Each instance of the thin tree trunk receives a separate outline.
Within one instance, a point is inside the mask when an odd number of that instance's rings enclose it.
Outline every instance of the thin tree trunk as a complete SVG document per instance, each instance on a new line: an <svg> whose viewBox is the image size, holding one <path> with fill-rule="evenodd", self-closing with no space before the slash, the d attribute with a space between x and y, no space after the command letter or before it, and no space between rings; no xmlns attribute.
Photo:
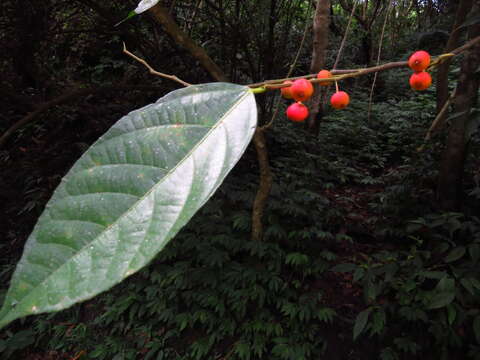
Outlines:
<svg viewBox="0 0 480 360"><path fill-rule="evenodd" d="M444 52L447 53L457 47L458 47L462 31L457 29L465 20L473 5L473 0L461 0L457 11L454 25L446 46ZM437 96L437 113L439 113L443 107L449 96L448 91L448 75L451 59L447 59L444 63L438 66L436 86Z"/></svg>
<svg viewBox="0 0 480 360"><path fill-rule="evenodd" d="M267 147L265 135L265 129L258 127L255 132L253 139L253 142L256 148L260 174L260 182L254 202L252 214L252 240L259 241L263 239L263 221L262 221L264 212L271 189L273 181L271 170L269 163Z"/></svg>
<svg viewBox="0 0 480 360"><path fill-rule="evenodd" d="M477 44L466 53L462 63L460 76L458 82L456 96L453 101L455 113L460 115L453 119L448 135L447 146L444 152L440 168L439 180L437 190L437 196L440 208L446 211L458 210L461 206L462 194L462 184L468 139L466 139L466 127L470 117L471 110L475 105L477 101L480 81L480 77L477 71L480 65L480 44ZM470 38L480 35L480 25L475 25L470 28L469 35Z"/></svg>
<svg viewBox="0 0 480 360"><path fill-rule="evenodd" d="M315 15L313 27L314 28L312 61L310 67L310 73L317 73L322 70L325 64L325 52L328 45L328 41L330 20L330 8L331 4L330 0L318 0ZM320 121L323 115L322 96L320 89L323 88L319 85L315 85L315 92L309 105L310 111L310 115L307 122L307 126L312 133L318 134Z"/></svg>
<svg viewBox="0 0 480 360"><path fill-rule="evenodd" d="M257 127L253 137L253 141L256 149L260 170L260 182L254 202L252 212L252 239L260 241L263 237L263 224L262 219L267 200L271 190L272 182L272 178L271 171L268 160L268 153L264 131L264 129ZM216 81L227 81L227 77L216 63L208 56L207 52L185 33L181 29L170 15L167 9L159 4L150 9L155 20L164 26L165 31L180 45L184 46L190 53L194 57L199 60L202 65Z"/></svg>
<svg viewBox="0 0 480 360"><path fill-rule="evenodd" d="M276 0L270 0L270 8L268 20L268 30L267 43L266 50L263 55L264 59L264 67L263 72L264 78L271 78L274 73L275 63L275 29L277 21L276 16L276 8L277 4Z"/></svg>
<svg viewBox="0 0 480 360"><path fill-rule="evenodd" d="M325 59L325 51L328 45L328 40L330 20L330 0L318 0L316 8L315 16L313 26L314 31L313 40L313 48L312 59L310 67L310 72L313 73L320 71L324 67Z"/></svg>
<svg viewBox="0 0 480 360"><path fill-rule="evenodd" d="M16 17L15 24L15 34L18 40L12 54L13 66L16 72L19 76L24 86L38 88L40 84L38 73L37 65L35 61L35 54L41 39L44 34L46 25L45 23L44 6L40 6L36 3L28 0L17 0L15 8L15 13Z"/></svg>

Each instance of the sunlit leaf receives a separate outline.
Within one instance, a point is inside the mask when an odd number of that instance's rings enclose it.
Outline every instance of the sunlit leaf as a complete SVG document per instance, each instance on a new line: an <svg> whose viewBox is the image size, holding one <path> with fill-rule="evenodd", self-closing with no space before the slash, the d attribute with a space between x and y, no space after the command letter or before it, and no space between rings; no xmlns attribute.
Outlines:
<svg viewBox="0 0 480 360"><path fill-rule="evenodd" d="M0 328L17 318L36 313L57 311L94 296L110 288L146 265L176 234L211 196L244 152L255 130L257 117L254 96L247 87L223 83L216 83L188 87L171 93L152 104L131 113L121 119L80 158L59 185L25 245L24 253L15 271L0 314Z"/></svg>
<svg viewBox="0 0 480 360"><path fill-rule="evenodd" d="M131 18L148 10L154 6L160 1L158 0L142 0L137 6L134 10L130 11L126 18L123 19L114 26L117 26Z"/></svg>
<svg viewBox="0 0 480 360"><path fill-rule="evenodd" d="M134 11L136 14L140 14L146 11L156 5L159 1L160 0L142 0L134 10Z"/></svg>

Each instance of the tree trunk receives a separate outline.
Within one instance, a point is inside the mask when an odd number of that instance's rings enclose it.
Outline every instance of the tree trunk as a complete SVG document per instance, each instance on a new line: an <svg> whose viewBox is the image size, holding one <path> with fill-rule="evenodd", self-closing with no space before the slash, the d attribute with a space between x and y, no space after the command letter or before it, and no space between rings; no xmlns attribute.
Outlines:
<svg viewBox="0 0 480 360"><path fill-rule="evenodd" d="M468 50L462 62L461 71L458 82L456 96L453 101L455 114L459 114L452 121L448 136L447 147L444 152L440 168L439 180L437 190L437 196L440 208L445 211L451 211L458 210L461 204L462 196L462 184L468 139L466 139L466 127L470 117L470 112L477 102L480 79L480 75L477 71L480 65L480 45L478 42L475 46ZM480 25L475 25L470 28L469 35L470 38L480 35Z"/></svg>
<svg viewBox="0 0 480 360"><path fill-rule="evenodd" d="M267 39L266 50L263 55L264 61L264 67L263 72L264 78L268 79L272 77L275 72L274 67L275 69L275 29L277 21L276 16L276 8L277 4L276 0L270 0L270 8L268 20L268 34Z"/></svg>
<svg viewBox="0 0 480 360"><path fill-rule="evenodd" d="M21 79L24 87L28 87L39 88L39 82L37 65L35 61L35 54L38 48L41 39L44 34L46 26L45 20L45 4L40 7L38 3L27 0L17 0L15 7L15 34L18 40L18 46L15 46L12 53L12 63L15 70Z"/></svg>
<svg viewBox="0 0 480 360"><path fill-rule="evenodd" d="M271 189L273 181L272 173L269 164L268 154L265 133L265 129L257 127L253 138L253 142L256 148L260 174L260 182L254 202L252 213L252 240L259 241L263 239L263 221L262 221L264 212Z"/></svg>
<svg viewBox="0 0 480 360"><path fill-rule="evenodd" d="M371 65L372 61L372 49L373 47L372 42L372 38L371 34L370 29L365 29L365 31L362 37L360 55L361 53L360 60L361 64L365 64L365 67L369 67Z"/></svg>
<svg viewBox="0 0 480 360"><path fill-rule="evenodd" d="M473 5L473 0L461 0L457 11L455 21L451 33L444 51L444 53L447 53L459 46L460 37L462 30L456 30L465 20ZM448 91L448 75L451 59L447 59L444 63L439 66L438 65L436 86L437 96L437 113L439 113L443 107L449 96Z"/></svg>
<svg viewBox="0 0 480 360"><path fill-rule="evenodd" d="M330 20L330 8L331 4L330 0L318 0L315 14L314 23L313 50L312 59L310 67L310 73L317 73L322 70L325 64L325 52L328 45L328 40ZM323 114L322 97L321 86L317 84L315 87L315 92L309 105L310 111L310 115L307 124L310 131L315 134L318 134L319 130L319 124Z"/></svg>

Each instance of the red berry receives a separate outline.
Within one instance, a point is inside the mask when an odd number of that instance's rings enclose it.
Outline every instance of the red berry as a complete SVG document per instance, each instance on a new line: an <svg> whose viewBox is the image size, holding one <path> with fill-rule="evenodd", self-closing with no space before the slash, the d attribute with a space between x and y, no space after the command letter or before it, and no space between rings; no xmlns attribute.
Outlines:
<svg viewBox="0 0 480 360"><path fill-rule="evenodd" d="M428 52L422 50L416 52L411 55L408 61L408 64L411 69L417 72L423 71L424 70L429 66L430 62L430 56Z"/></svg>
<svg viewBox="0 0 480 360"><path fill-rule="evenodd" d="M317 78L320 79L330 78L333 76L331 72L327 70L322 70L317 74ZM320 82L319 85L323 86L327 86L333 84L333 82Z"/></svg>
<svg viewBox="0 0 480 360"><path fill-rule="evenodd" d="M336 109L344 109L348 105L350 100L349 96L346 92L342 91L337 91L339 92L334 93L331 98L330 100L331 104L332 107Z"/></svg>
<svg viewBox="0 0 480 360"><path fill-rule="evenodd" d="M312 85L310 81L307 80L302 78L294 81L291 87L291 92L292 96L295 101L305 101L309 99L312 95L314 91L313 85Z"/></svg>
<svg viewBox="0 0 480 360"><path fill-rule="evenodd" d="M424 71L420 72L417 72L411 75L409 82L412 89L417 90L424 90L431 86L432 80L430 74Z"/></svg>
<svg viewBox="0 0 480 360"><path fill-rule="evenodd" d="M297 102L292 104L287 108L286 113L287 117L291 120L295 122L302 122L308 117L309 113L308 109L305 105L300 102Z"/></svg>
<svg viewBox="0 0 480 360"><path fill-rule="evenodd" d="M291 88L291 86L287 86L289 87L285 87L281 88L281 95L286 99L292 99ZM291 81L287 80L288 81L284 81L283 84L287 84L291 85L292 83Z"/></svg>

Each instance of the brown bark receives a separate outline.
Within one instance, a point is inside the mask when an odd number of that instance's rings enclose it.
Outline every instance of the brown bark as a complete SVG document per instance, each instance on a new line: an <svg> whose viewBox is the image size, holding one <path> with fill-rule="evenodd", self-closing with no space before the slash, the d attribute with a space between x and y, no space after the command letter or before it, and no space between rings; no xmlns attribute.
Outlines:
<svg viewBox="0 0 480 360"><path fill-rule="evenodd" d="M252 214L252 239L258 241L262 240L263 236L263 224L262 220L265 208L271 189L273 180L271 170L269 164L267 146L265 136L264 129L257 127L253 138L253 142L256 148L260 174L260 182L254 202Z"/></svg>
<svg viewBox="0 0 480 360"><path fill-rule="evenodd" d="M461 205L462 195L462 183L464 172L464 166L468 139L466 139L466 127L469 120L471 110L475 105L477 101L480 81L480 77L477 71L480 65L480 44L478 43L466 53L461 66L461 71L457 86L456 95L453 101L454 110L459 116L453 119L448 135L447 146L444 152L440 168L439 180L437 190L437 198L441 209L445 211L451 211L458 210ZM480 35L480 25L475 25L470 28L469 34L471 37Z"/></svg>
<svg viewBox="0 0 480 360"><path fill-rule="evenodd" d="M325 51L328 45L328 39L330 19L330 0L318 0L316 8L314 21L313 26L314 31L313 38L313 48L312 59L310 67L310 72L314 73L319 71L323 69L325 62Z"/></svg>
<svg viewBox="0 0 480 360"><path fill-rule="evenodd" d="M459 45L461 32L458 28L465 20L473 5L473 0L461 0L457 11L454 25L446 46L444 53L447 53ZM451 62L450 58L438 67L437 74L436 88L437 94L437 113L439 113L443 107L449 96L448 93L448 73Z"/></svg>
<svg viewBox="0 0 480 360"><path fill-rule="evenodd" d="M330 0L318 0L315 15L313 26L314 30L313 39L313 50L310 68L310 73L317 73L324 68L325 62L325 52L328 45L328 40L330 20L330 8L331 4ZM323 114L321 85L315 83L315 92L309 104L310 111L310 115L307 122L307 126L312 133L318 134L319 130L319 124Z"/></svg>
<svg viewBox="0 0 480 360"><path fill-rule="evenodd" d="M270 0L270 8L268 20L268 31L266 51L263 53L264 61L264 66L263 73L265 77L269 77L275 73L275 38L275 29L277 21L276 16L276 8L277 4L276 0Z"/></svg>
<svg viewBox="0 0 480 360"><path fill-rule="evenodd" d="M215 80L223 82L227 81L227 77L217 64L212 60L205 50L194 42L177 24L169 13L168 9L159 3L149 10L155 21L162 25L167 34L174 39L176 43L188 50L192 56L194 56Z"/></svg>

